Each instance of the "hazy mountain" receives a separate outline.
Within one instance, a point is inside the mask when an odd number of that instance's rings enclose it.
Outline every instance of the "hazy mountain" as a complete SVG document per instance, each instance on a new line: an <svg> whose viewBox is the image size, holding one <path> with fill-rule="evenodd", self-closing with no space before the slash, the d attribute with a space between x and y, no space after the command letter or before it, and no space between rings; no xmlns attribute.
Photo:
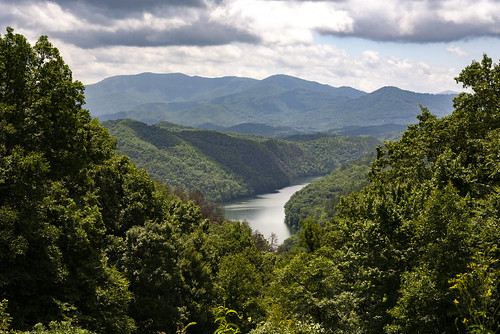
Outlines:
<svg viewBox="0 0 500 334"><path fill-rule="evenodd" d="M280 74L269 77L261 81L261 83L267 84L280 87L288 90L297 89L302 89L324 93L330 94L334 96L345 96L351 98L356 98L367 93L350 87L345 87L345 86L337 88L324 84L316 83L318 82L309 81L294 77Z"/></svg>
<svg viewBox="0 0 500 334"><path fill-rule="evenodd" d="M263 124L251 123L244 123L228 127L221 126L211 123L205 123L196 127L202 129L210 129L219 131L230 132L235 132L245 134L250 134L263 136L268 137L283 137L295 134L299 134L301 132L289 127L277 127Z"/></svg>
<svg viewBox="0 0 500 334"><path fill-rule="evenodd" d="M454 95L458 95L459 93L460 92L449 90L445 90L447 91L443 91L437 94L443 94Z"/></svg>
<svg viewBox="0 0 500 334"><path fill-rule="evenodd" d="M349 100L341 109L343 115L340 119L331 121L328 126L349 126L356 125L361 126L385 124L386 123L405 124L417 122L415 117L420 113L420 105L427 107L432 113L441 117L450 113L453 109L452 100L455 95L440 95L417 93L400 89L396 87L384 87L369 94L364 95L356 99Z"/></svg>
<svg viewBox="0 0 500 334"><path fill-rule="evenodd" d="M189 76L178 73L165 74L143 73L142 74L117 76L111 77L86 87L86 95L87 107L91 112L95 116L123 111L133 110L139 106L154 103L182 102L203 100L243 91L253 85L257 80L246 78L233 77L213 78L206 78L195 76Z"/></svg>
<svg viewBox="0 0 500 334"><path fill-rule="evenodd" d="M393 87L384 87L371 93L366 93L350 87L334 87L285 75L275 75L262 80L236 77L211 78L193 77L181 74L159 74L145 73L137 75L112 77L87 87L87 107L93 115L102 120L128 118L151 124L166 121L196 127L211 124L222 128L229 128L242 124L259 124L274 127L284 127L292 129L288 134L304 132L327 131L351 126L364 127L389 123L403 125L416 122L416 117L420 112L420 104L426 107L433 113L441 117L453 111L452 100L456 95L450 94L425 94L408 91ZM254 134L262 134L256 126ZM242 126L247 130L249 126Z"/></svg>

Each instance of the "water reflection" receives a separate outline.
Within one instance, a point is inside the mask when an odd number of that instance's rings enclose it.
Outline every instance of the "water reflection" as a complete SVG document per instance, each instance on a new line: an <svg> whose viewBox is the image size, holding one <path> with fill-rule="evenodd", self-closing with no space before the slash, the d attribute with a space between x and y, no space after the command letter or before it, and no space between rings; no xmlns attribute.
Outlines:
<svg viewBox="0 0 500 334"><path fill-rule="evenodd" d="M230 202L223 204L224 215L229 220L234 220L247 221L253 230L257 230L263 234L265 238L269 238L272 233L276 234L278 238L278 243L282 243L287 238L291 235L291 232L284 222L285 218L284 205L293 194L315 180L320 177L308 177L296 181L293 185L280 189L275 192L261 195L241 200Z"/></svg>

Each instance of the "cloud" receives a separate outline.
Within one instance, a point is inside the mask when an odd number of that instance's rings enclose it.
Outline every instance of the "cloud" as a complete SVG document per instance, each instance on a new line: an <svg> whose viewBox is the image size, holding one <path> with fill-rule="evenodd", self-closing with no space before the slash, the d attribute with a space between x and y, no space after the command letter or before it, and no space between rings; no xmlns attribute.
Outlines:
<svg viewBox="0 0 500 334"><path fill-rule="evenodd" d="M205 3L200 0L178 1L135 1L129 0L123 1L124 5L130 2L137 3L126 10L135 13L134 16L118 17L105 16L109 13L105 11L94 11L92 16L93 7L100 4L117 12L121 11L121 1L101 1L87 0L82 2L74 0L51 2L19 0L22 2L10 6L0 3L0 19L15 28L20 26L24 29L36 30L53 38L83 48L89 49L110 46L160 46L183 45L196 45L200 46L229 44L233 42L256 43L260 41L259 37L234 25L226 23L222 20L213 19L207 6L213 6L217 2ZM148 12L140 12L141 9L146 9L145 4L149 4ZM133 12L132 7L140 11ZM83 10L75 10L80 6Z"/></svg>
<svg viewBox="0 0 500 334"><path fill-rule="evenodd" d="M135 46L139 47L154 46L193 45L199 46L228 44L232 42L242 42L257 43L259 38L247 32L238 30L233 27L215 22L211 22L204 18L189 24L167 29L158 30L147 27L127 27L112 29L95 29L84 31L77 31L73 30L69 31L54 32L51 36L67 42L71 41L75 45L85 49L94 48L116 46Z"/></svg>
<svg viewBox="0 0 500 334"><path fill-rule="evenodd" d="M349 31L332 28L317 29L321 34L358 37L371 40L421 43L444 42L454 41L481 36L495 36L500 37L500 28L497 24L500 20L500 2L492 0L483 0L479 1L467 0L436 0L432 1L416 0L399 1L395 0L380 0L376 1L366 0L348 0L343 1L327 1L338 10L344 10L353 21L353 29Z"/></svg>
<svg viewBox="0 0 500 334"><path fill-rule="evenodd" d="M460 57L464 57L468 56L468 53L460 48L461 47L451 45L447 47L446 50L449 53L454 54Z"/></svg>
<svg viewBox="0 0 500 334"><path fill-rule="evenodd" d="M302 43L310 44L313 43L313 32L321 27L334 25L338 30L349 30L352 23L344 11L337 10L325 3L301 3L274 1L250 0L234 0L223 6L219 6L214 13L219 19L240 27L261 37L261 42L265 44L276 44L280 45Z"/></svg>
<svg viewBox="0 0 500 334"><path fill-rule="evenodd" d="M50 2L58 5L68 11L82 16L90 20L93 16L98 17L102 16L114 19L139 16L145 13L152 13L163 12L175 8L179 9L186 8L205 8L209 3L219 1L217 0L128 0L50 0ZM38 4L44 1L36 0L6 0L6 2L29 5Z"/></svg>
<svg viewBox="0 0 500 334"><path fill-rule="evenodd" d="M207 45L217 45L236 42L259 44L279 44L314 43L313 33L326 35L356 37L369 40L420 43L449 42L484 36L500 37L500 2L494 0L322 0L142 0L0 0L0 21L15 27L30 28L85 48L118 45L130 46Z"/></svg>

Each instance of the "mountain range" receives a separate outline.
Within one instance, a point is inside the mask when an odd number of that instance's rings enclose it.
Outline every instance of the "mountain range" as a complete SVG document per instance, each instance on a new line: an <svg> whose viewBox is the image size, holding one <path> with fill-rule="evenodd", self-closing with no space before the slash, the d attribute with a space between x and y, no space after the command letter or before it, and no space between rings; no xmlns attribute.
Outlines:
<svg viewBox="0 0 500 334"><path fill-rule="evenodd" d="M272 134L285 135L326 131L383 126L387 124L405 125L416 122L416 117L420 112L420 105L424 106L439 117L449 114L453 109L452 101L456 94L427 94L411 92L394 87L384 87L370 93L365 92L349 87L335 87L286 75L275 75L262 80L240 77L207 78L176 73L166 74L142 73L142 74L111 77L86 87L86 106L93 116L103 121L108 120L127 118L150 124L166 121L188 126L215 129L229 128L231 132L244 130L248 133L260 134L264 130L266 135Z"/></svg>

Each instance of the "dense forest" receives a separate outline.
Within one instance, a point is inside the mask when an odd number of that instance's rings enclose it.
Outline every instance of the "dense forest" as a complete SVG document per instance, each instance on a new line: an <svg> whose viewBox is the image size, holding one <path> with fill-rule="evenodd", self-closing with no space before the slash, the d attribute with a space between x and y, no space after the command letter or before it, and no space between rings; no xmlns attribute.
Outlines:
<svg viewBox="0 0 500 334"><path fill-rule="evenodd" d="M168 185L153 181L147 172L136 167L128 157L116 152L116 141L84 108L83 84L72 79L71 71L45 36L32 45L9 28L0 39L0 327L1 333L432 333L497 333L500 329L500 253L500 67L487 57L466 67L456 79L471 91L459 95L454 102L455 112L441 120L423 108L416 125L410 125L399 141L388 141L378 149L363 188L339 199L331 217L303 219L295 244L285 250L268 242L244 223L213 220L194 202L172 192ZM348 171L355 164L343 166Z"/></svg>
<svg viewBox="0 0 500 334"><path fill-rule="evenodd" d="M187 191L200 190L210 202L222 202L261 193L270 192L288 185L294 179L306 176L325 175L342 163L358 158L374 150L381 142L373 137L345 136L338 136L334 134L296 135L288 138L289 140L191 128L164 122L152 126L136 121L125 119L121 120L107 121L102 123L118 141L118 151L129 156L138 167L146 169L153 179L163 182L174 188L181 187Z"/></svg>

